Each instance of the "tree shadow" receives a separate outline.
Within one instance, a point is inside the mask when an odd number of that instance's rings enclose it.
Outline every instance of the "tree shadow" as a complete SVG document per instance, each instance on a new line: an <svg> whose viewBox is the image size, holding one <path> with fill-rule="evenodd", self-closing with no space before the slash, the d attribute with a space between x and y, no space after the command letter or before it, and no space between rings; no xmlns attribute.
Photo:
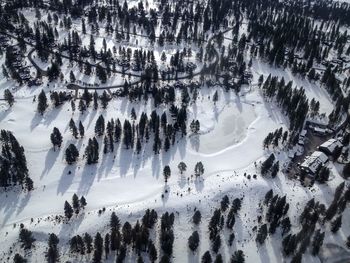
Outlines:
<svg viewBox="0 0 350 263"><path fill-rule="evenodd" d="M94 181L97 171L97 166L96 164L92 164L90 165L85 165L83 170L82 173L80 182L78 188L77 194L86 196L90 189Z"/></svg>
<svg viewBox="0 0 350 263"><path fill-rule="evenodd" d="M50 171L55 163L58 156L60 152L60 149L55 151L52 149L51 149L47 152L45 160L45 166L41 174L40 179L41 179L50 172Z"/></svg>
<svg viewBox="0 0 350 263"><path fill-rule="evenodd" d="M196 150L198 152L200 145L200 135L192 135L194 136L190 136L190 141L192 148Z"/></svg>
<svg viewBox="0 0 350 263"><path fill-rule="evenodd" d="M31 195L31 193L24 193L23 194L22 189L19 185L14 187L9 187L6 191L2 191L0 195L0 207L2 211L2 212L5 216L1 218L1 227L5 226L8 221L13 214L19 215L23 210L28 203L30 199Z"/></svg>
<svg viewBox="0 0 350 263"><path fill-rule="evenodd" d="M160 161L159 156L160 155L156 154L154 156L153 154L152 165L152 176L157 178L157 179L159 178L160 170Z"/></svg>
<svg viewBox="0 0 350 263"><path fill-rule="evenodd" d="M130 167L132 160L132 154L133 154L131 149L123 149L122 145L120 150L119 157L119 164L120 176L125 176L127 173Z"/></svg>
<svg viewBox="0 0 350 263"><path fill-rule="evenodd" d="M194 180L195 188L197 192L202 192L202 191L204 188L204 179L199 177L200 178L197 178Z"/></svg>
<svg viewBox="0 0 350 263"><path fill-rule="evenodd" d="M5 110L0 112L0 122L1 122L12 112L12 108L11 107Z"/></svg>
<svg viewBox="0 0 350 263"><path fill-rule="evenodd" d="M34 117L32 118L30 126L30 130L33 131L35 127L37 127L43 118L43 116L38 113L35 113Z"/></svg>
<svg viewBox="0 0 350 263"><path fill-rule="evenodd" d="M67 165L64 169L63 171L57 187L57 194L59 194L63 195L68 190L71 185L73 181L73 179L76 174L76 165ZM68 173L71 172L70 174Z"/></svg>

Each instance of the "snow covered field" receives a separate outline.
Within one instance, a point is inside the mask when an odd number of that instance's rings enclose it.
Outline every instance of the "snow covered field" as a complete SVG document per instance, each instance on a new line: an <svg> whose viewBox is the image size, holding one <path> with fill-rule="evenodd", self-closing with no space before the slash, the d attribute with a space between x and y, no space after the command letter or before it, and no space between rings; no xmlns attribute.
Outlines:
<svg viewBox="0 0 350 263"><path fill-rule="evenodd" d="M244 247L247 262L280 262L280 236L277 232L258 252L252 228L257 225L255 216L259 202L270 188L280 195L286 194L292 204L290 214L296 218L302 206L311 196L316 195L319 200L330 202L333 191L339 181L338 176L327 185L322 187L316 186L312 189L305 189L296 182L290 181L281 173L276 180L260 178L248 180L244 173L252 175L258 173L253 163L261 160L269 153L262 149L262 141L270 131L283 127L288 128L287 120L275 105L265 103L257 87L246 87L239 96L219 90L219 100L215 105L211 98L213 91L201 88L197 102L189 107L189 119L201 119L201 135L189 135L187 140L179 140L169 152L154 156L149 154L150 149L146 149L139 156L119 145L115 159L112 154L100 155L100 163L95 166L86 166L81 158L77 165L67 166L64 160L64 150L73 140L67 124L71 117L76 121L81 120L86 128L85 139L78 139L78 147L81 156L88 138L94 136L94 123L101 113L107 120L113 117L123 119L130 114L131 108L135 108L137 115L143 111L150 113L152 109L151 104L131 103L121 99L112 100L107 109L95 111L90 109L82 115L78 112L72 113L68 103L56 109L51 107L42 117L36 113L36 103L32 102L34 94L38 94L41 89L21 88L15 94L17 103L10 109L1 101L0 128L13 131L19 141L25 147L29 171L35 183L35 190L29 193L1 193L1 247L8 247L17 239L18 233L13 228L14 224L23 223L37 235L53 231L59 233L60 238L68 241L69 236L86 232L102 231L109 220L110 212L99 216L96 211L104 207L109 211L114 210L123 219L133 222L140 217L146 208L155 208L159 211L177 211L175 230L176 235L174 257L178 260L187 260L198 263L198 257L187 251L187 242L182 242L193 227L188 223L195 207L200 210L205 218L209 218L217 203L226 192L231 198L243 197L243 207L236 225L237 232L234 248L224 247L222 253L228 258L233 250ZM85 196L88 203L84 213L78 216L71 225L58 224L42 219L62 213L64 200L70 200L73 193ZM333 108L329 98L321 88L283 74L286 80L292 79L297 85L304 86L309 96L321 101L321 112L329 113ZM64 143L59 151L53 151L49 136L54 126L63 131ZM282 73L261 64L253 64L254 75L271 73L277 75ZM190 176L197 161L203 161L205 172L203 178L195 179ZM202 223L199 230L203 235L199 256L210 246L205 234L207 223ZM162 173L163 167L168 164L171 166L172 175L165 187ZM182 177L177 170L177 164L182 160L186 162L188 170ZM287 158L286 154L278 149L274 149L282 164ZM7 82L2 82L2 89L13 84ZM164 198L160 197L166 188L169 192ZM316 258L310 257L307 262L318 262ZM339 232L339 238L343 240L346 234ZM160 107L157 111L161 112L165 109ZM46 242L43 237L42 246Z"/></svg>
<svg viewBox="0 0 350 263"><path fill-rule="evenodd" d="M50 83L46 77L55 55L51 51L48 63L41 60L34 46L29 45L21 58L26 66L31 65L30 74L32 78L41 72L43 84L37 87L20 86L0 73L0 130L11 130L24 149L30 176L34 183L34 190L29 192L16 188L6 191L0 189L0 262L11 262L14 254L19 253L33 262L44 262L49 232L59 236L60 262L92 262L92 254L83 257L69 252L69 241L72 236L87 232L94 236L98 231L104 236L109 230L109 222L112 211L116 212L122 224L127 221L134 225L143 215L146 209L155 209L158 214L157 226L149 231L158 251L158 262L163 253L159 243L160 215L166 211L175 213L173 262L199 263L203 254L212 247L208 232L208 222L226 194L231 202L236 198L242 199L242 208L236 216L233 230L220 231L222 243L220 250L224 262L228 262L235 251L242 249L247 263L290 262L292 256L286 257L283 253L281 226L260 245L256 243L257 230L263 224L257 219L261 215L265 216L267 208L262 205L266 192L272 189L274 194L285 196L289 205L288 215L292 225L291 233L295 234L301 230L299 217L306 203L313 197L328 207L332 201L336 187L345 180L340 175L345 165L331 161L327 164L331 171L330 180L323 184L316 183L310 187L305 187L295 178L289 178L284 172L289 164L287 142L275 147L262 147L267 134L281 128L289 132L290 124L287 115L272 97L263 96L263 89L258 85L260 76L284 78L285 83L293 82L292 88L303 88L309 103L313 98L320 103L318 118L328 120L336 105L320 81L313 82L291 71L291 65L285 68L272 66L260 52L254 55L251 48L255 39L240 40L255 26L255 31L261 27L251 23L250 18L240 10L234 15L228 14L229 18L216 28L224 29L222 44L214 28L206 31L205 38L201 43L186 38L159 45L159 36L169 26L155 22L155 38L151 41L142 24L132 23L129 39L108 32L103 22L89 23L86 14L87 32L83 34L81 19L72 18L72 27L54 24L56 37L53 49L62 60L59 77ZM154 109L160 117L165 111L170 124L173 120L165 94L173 87L176 94L175 106L187 105L187 134L183 138L177 133L175 142L167 152L161 148L160 154L154 154L152 147L154 132L148 143L142 141L142 150L139 155L132 149L126 149L122 141L114 144L113 153L103 154L104 136L96 137L99 145L99 159L97 164L88 165L84 153L89 139L95 136L95 123L101 114L106 122L112 119L131 120L132 110L136 110L136 124L142 113L151 114ZM99 59L89 54L79 61L69 58L67 48L57 49L75 30L82 41L81 46L89 47L92 35ZM89 107L83 114L78 109L84 86L97 87L99 96L104 90L112 98L106 109ZM317 227L326 233L324 244L331 243L345 247L345 242L350 233L350 226L346 220L350 215L349 209L344 209L342 229L330 235L330 223L316 222ZM74 214L68 223L62 222L65 201L71 202L73 194L86 197L87 205L78 215ZM276 178L261 175L261 164L273 152L281 168ZM22 250L18 241L20 224L32 231L36 241L33 251ZM73 113L70 100L55 108L49 97L52 91L64 91L72 94L77 109ZM123 85L125 81L143 83L149 80L150 86L141 86L138 94L122 94L115 86ZM33 7L21 11L32 27L39 21L49 21L47 13L42 12L39 20ZM70 144L74 144L79 152L78 162L67 165L65 151ZM83 138L74 138L69 126L71 118L77 124L81 121L86 130ZM37 111L38 95L44 89L50 105L42 116ZM194 254L188 247L188 238L195 229L200 235L200 246ZM157 72L134 67L138 59L135 49L144 55L145 65L154 62ZM50 137L55 126L63 135L62 146L54 151ZM180 56L185 65L196 65L193 71L183 69L174 73L174 56ZM309 248L303 256L303 263L324 263L318 256L312 256ZM2 96L7 88L15 96L15 104L10 108ZM100 65L105 66L110 75L104 83L96 73ZM102 61L102 48L112 50L111 63ZM196 177L193 170L198 162L202 162L205 170L203 175ZM192 216L197 209L202 213L202 223L193 225ZM184 84L190 84L188 105L182 101ZM201 122L198 134L191 131L190 124L193 119ZM163 101L155 108L154 93L162 90ZM163 170L169 164L172 175L165 184ZM157 9L159 3L146 1L144 10ZM136 262L135 254L128 248L126 262ZM179 162L186 162L187 170L181 175L178 167ZM314 63L317 73L326 71L324 65ZM180 24L172 30L175 36L184 29ZM61 23L67 19L65 14L61 13L56 17ZM156 21L162 19L164 10L157 10ZM348 72L339 72L339 80L345 80ZM229 245L229 233L235 233L233 245ZM330 50L329 58L336 58L336 48ZM124 26L113 21L118 33L119 25L124 35ZM130 6L139 6L139 1L126 1ZM116 256L111 254L106 262L116 262ZM0 55L0 64L5 64L5 55ZM142 252L145 262L149 262L147 253ZM92 73L86 73L85 66L91 67ZM234 34L236 22L240 29ZM198 95L194 100L193 91L198 91ZM298 145L301 155L304 146ZM204 59L199 55L204 49ZM341 112L343 120L348 116ZM100 28L94 33L96 24ZM208 88L209 82L216 84ZM218 100L213 99L217 91ZM187 13L180 20L187 19ZM115 69L109 72L111 64Z"/></svg>

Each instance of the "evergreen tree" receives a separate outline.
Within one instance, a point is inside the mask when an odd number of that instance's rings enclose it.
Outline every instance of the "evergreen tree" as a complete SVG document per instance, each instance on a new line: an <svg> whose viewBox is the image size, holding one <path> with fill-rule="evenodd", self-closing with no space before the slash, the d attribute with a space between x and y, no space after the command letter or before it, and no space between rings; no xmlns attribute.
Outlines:
<svg viewBox="0 0 350 263"><path fill-rule="evenodd" d="M70 71L70 81L71 83L75 83L76 79L74 74L73 71Z"/></svg>
<svg viewBox="0 0 350 263"><path fill-rule="evenodd" d="M48 263L52 263L59 262L59 252L57 246L59 242L59 240L57 236L53 233L52 232L49 236L48 245L48 250L46 254L47 261Z"/></svg>
<svg viewBox="0 0 350 263"><path fill-rule="evenodd" d="M19 254L17 252L14 257L14 261L12 262L17 263L27 263L27 260Z"/></svg>
<svg viewBox="0 0 350 263"><path fill-rule="evenodd" d="M12 94L9 89L5 89L4 94L4 98L5 100L9 105L11 107L13 106L15 99L14 101L14 96Z"/></svg>
<svg viewBox="0 0 350 263"><path fill-rule="evenodd" d="M110 241L110 237L109 233L106 233L104 240L105 256L106 260L107 259L110 251L109 248Z"/></svg>
<svg viewBox="0 0 350 263"><path fill-rule="evenodd" d="M262 225L259 229L256 239L257 242L261 244L263 244L264 243L267 236L267 225L265 224L263 225Z"/></svg>
<svg viewBox="0 0 350 263"><path fill-rule="evenodd" d="M194 231L190 237L189 237L188 241L188 245L191 250L194 251L198 248L199 244L199 235L197 231Z"/></svg>
<svg viewBox="0 0 350 263"><path fill-rule="evenodd" d="M187 166L184 162L180 162L178 165L178 169L179 169L181 176L185 170L186 172Z"/></svg>
<svg viewBox="0 0 350 263"><path fill-rule="evenodd" d="M202 163L203 162L197 162L195 166L194 172L196 177L198 177L204 174L204 167Z"/></svg>
<svg viewBox="0 0 350 263"><path fill-rule="evenodd" d="M78 132L77 128L73 119L71 118L70 122L69 123L69 127L71 131L74 138L77 138L78 136Z"/></svg>
<svg viewBox="0 0 350 263"><path fill-rule="evenodd" d="M47 108L48 106L47 102L47 98L45 92L42 90L38 96L38 101L37 110L42 116L43 114Z"/></svg>
<svg viewBox="0 0 350 263"><path fill-rule="evenodd" d="M87 204L86 200L84 196L82 196L79 201L80 202L80 206L84 209Z"/></svg>
<svg viewBox="0 0 350 263"><path fill-rule="evenodd" d="M231 261L229 262L234 263L244 263L245 261L245 256L242 250L239 250L235 251L231 258Z"/></svg>
<svg viewBox="0 0 350 263"><path fill-rule="evenodd" d="M89 139L88 144L85 150L85 156L87 160L87 164L93 164L98 162L99 156L99 146L97 141L95 137L93 139Z"/></svg>
<svg viewBox="0 0 350 263"><path fill-rule="evenodd" d="M31 249L33 245L34 241L35 243L35 239L32 235L32 233L31 231L24 228L23 227L20 231L19 236L19 240L21 243L21 247L25 249Z"/></svg>
<svg viewBox="0 0 350 263"><path fill-rule="evenodd" d="M91 236L87 233L85 233L83 239L85 243L86 251L89 255L92 251L92 241L93 241Z"/></svg>
<svg viewBox="0 0 350 263"><path fill-rule="evenodd" d="M66 201L65 200L64 209L65 217L69 219L68 220L72 217L74 211L73 210L72 206Z"/></svg>
<svg viewBox="0 0 350 263"><path fill-rule="evenodd" d="M163 170L163 174L165 181L166 184L171 175L171 170L169 166L167 165L166 165Z"/></svg>
<svg viewBox="0 0 350 263"><path fill-rule="evenodd" d="M115 229L119 231L120 227L120 221L118 217L115 213L116 212L112 212L110 220L110 225L111 229Z"/></svg>
<svg viewBox="0 0 350 263"><path fill-rule="evenodd" d="M151 262L155 262L157 259L158 258L157 251L154 244L152 243L154 242L150 242L148 248L149 254L149 258Z"/></svg>
<svg viewBox="0 0 350 263"><path fill-rule="evenodd" d="M342 224L342 217L341 215L337 217L331 224L331 230L334 234L335 233L338 231Z"/></svg>
<svg viewBox="0 0 350 263"><path fill-rule="evenodd" d="M203 255L201 259L201 263L212 263L212 259L211 255L209 251L206 251Z"/></svg>
<svg viewBox="0 0 350 263"><path fill-rule="evenodd" d="M53 131L50 137L51 141L51 142L53 145L55 151L56 147L59 147L60 149L63 140L62 137L62 136L58 128L54 127L53 130Z"/></svg>
<svg viewBox="0 0 350 263"><path fill-rule="evenodd" d="M100 263L102 259L103 241L103 240L100 233L98 232L97 232L94 239L94 247L93 262L96 263Z"/></svg>
<svg viewBox="0 0 350 263"><path fill-rule="evenodd" d="M79 133L81 138L84 137L85 131L84 127L81 121L79 121L79 126L78 130L79 128Z"/></svg>
<svg viewBox="0 0 350 263"><path fill-rule="evenodd" d="M201 221L201 214L199 210L197 210L194 214L192 218L193 223L196 225L198 225Z"/></svg>
<svg viewBox="0 0 350 263"><path fill-rule="evenodd" d="M65 154L65 158L67 163L70 165L76 162L79 156L79 153L75 145L74 144L70 144L67 148Z"/></svg>
<svg viewBox="0 0 350 263"><path fill-rule="evenodd" d="M320 231L321 230L317 230L314 235L314 237L312 243L312 255L316 256L318 254L321 247L322 246L325 235L325 233Z"/></svg>
<svg viewBox="0 0 350 263"><path fill-rule="evenodd" d="M100 137L101 136L104 134L105 128L105 123L104 119L102 115L100 115L97 120L95 126L95 134Z"/></svg>
<svg viewBox="0 0 350 263"><path fill-rule="evenodd" d="M72 197L72 205L75 212L77 214L79 213L80 205L79 199L77 195L74 193Z"/></svg>

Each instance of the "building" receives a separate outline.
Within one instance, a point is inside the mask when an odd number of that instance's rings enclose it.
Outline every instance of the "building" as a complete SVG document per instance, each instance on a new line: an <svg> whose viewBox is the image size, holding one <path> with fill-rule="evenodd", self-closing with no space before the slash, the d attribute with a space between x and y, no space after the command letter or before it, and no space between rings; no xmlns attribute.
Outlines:
<svg viewBox="0 0 350 263"><path fill-rule="evenodd" d="M314 175L317 171L319 168L319 167L324 165L328 162L328 158L324 153L319 151L315 151L312 155L308 156L301 165L301 169L311 175Z"/></svg>
<svg viewBox="0 0 350 263"><path fill-rule="evenodd" d="M325 142L319 146L319 150L323 152L328 155L333 155L336 150L342 147L342 143L336 139L329 139L329 140Z"/></svg>

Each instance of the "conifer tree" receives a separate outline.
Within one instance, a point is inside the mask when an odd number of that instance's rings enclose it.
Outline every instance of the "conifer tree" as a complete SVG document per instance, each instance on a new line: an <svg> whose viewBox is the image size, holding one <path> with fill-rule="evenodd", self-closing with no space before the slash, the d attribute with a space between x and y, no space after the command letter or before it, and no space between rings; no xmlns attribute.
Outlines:
<svg viewBox="0 0 350 263"><path fill-rule="evenodd" d="M70 144L67 148L65 152L65 156L66 162L70 165L76 162L79 156L79 153L75 145L74 144Z"/></svg>
<svg viewBox="0 0 350 263"><path fill-rule="evenodd" d="M204 167L202 162L197 162L195 166L194 172L196 177L198 177L204 174Z"/></svg>
<svg viewBox="0 0 350 263"><path fill-rule="evenodd" d="M54 127L53 130L53 131L50 137L51 141L51 142L53 145L55 151L56 147L60 148L63 140L62 137L62 136L58 128Z"/></svg>
<svg viewBox="0 0 350 263"><path fill-rule="evenodd" d="M165 182L166 184L171 175L171 170L169 166L167 165L166 165L163 170L163 174Z"/></svg>
<svg viewBox="0 0 350 263"><path fill-rule="evenodd" d="M81 121L79 121L79 125L78 130L79 128L79 134L81 138L84 137L85 131L84 127Z"/></svg>
<svg viewBox="0 0 350 263"><path fill-rule="evenodd" d="M47 102L47 98L45 92L42 90L38 96L38 101L37 110L39 114L43 115L43 114L47 108L48 106Z"/></svg>
<svg viewBox="0 0 350 263"><path fill-rule="evenodd" d="M19 240L21 243L21 247L25 249L31 249L35 241L35 239L32 235L32 233L31 231L24 228L23 227L20 231L19 236Z"/></svg>
<svg viewBox="0 0 350 263"><path fill-rule="evenodd" d="M186 172L187 166L184 162L181 161L178 165L178 169L179 169L181 176L185 170Z"/></svg>
<svg viewBox="0 0 350 263"><path fill-rule="evenodd" d="M4 98L11 108L13 106L15 99L14 101L14 96L12 94L9 89L5 89L4 92Z"/></svg>
<svg viewBox="0 0 350 263"><path fill-rule="evenodd" d="M72 197L72 205L75 212L77 214L79 213L80 205L79 199L77 195L74 193Z"/></svg>
<svg viewBox="0 0 350 263"><path fill-rule="evenodd" d="M72 206L66 201L65 200L64 209L65 217L69 219L68 220L72 217L74 211L73 210Z"/></svg>
<svg viewBox="0 0 350 263"><path fill-rule="evenodd" d="M197 231L194 231L190 237L189 237L188 241L188 245L191 250L194 251L198 248L199 244L199 235Z"/></svg>

